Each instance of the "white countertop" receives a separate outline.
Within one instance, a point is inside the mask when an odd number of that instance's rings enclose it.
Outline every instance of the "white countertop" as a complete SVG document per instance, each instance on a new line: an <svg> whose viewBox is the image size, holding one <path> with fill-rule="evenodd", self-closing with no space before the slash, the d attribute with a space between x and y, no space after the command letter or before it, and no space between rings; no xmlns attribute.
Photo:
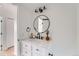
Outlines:
<svg viewBox="0 0 79 59"><path fill-rule="evenodd" d="M48 41L40 39L36 39L24 38L25 39L21 39L21 41L28 42L30 42L34 44L46 47L51 47L49 46L53 45L53 40Z"/></svg>

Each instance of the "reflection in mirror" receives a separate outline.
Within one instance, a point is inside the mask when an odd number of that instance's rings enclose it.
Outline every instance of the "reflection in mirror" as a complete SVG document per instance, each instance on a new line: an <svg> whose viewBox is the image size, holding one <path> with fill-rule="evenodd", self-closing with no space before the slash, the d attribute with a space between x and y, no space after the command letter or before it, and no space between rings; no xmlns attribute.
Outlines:
<svg viewBox="0 0 79 59"><path fill-rule="evenodd" d="M38 18L38 32L42 32L42 19Z"/></svg>

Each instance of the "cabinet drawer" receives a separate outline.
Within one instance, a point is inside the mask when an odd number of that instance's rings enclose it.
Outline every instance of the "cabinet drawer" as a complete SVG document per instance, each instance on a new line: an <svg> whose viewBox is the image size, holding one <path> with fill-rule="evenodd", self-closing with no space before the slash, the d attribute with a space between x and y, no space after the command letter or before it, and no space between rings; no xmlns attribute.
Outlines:
<svg viewBox="0 0 79 59"><path fill-rule="evenodd" d="M46 55L46 51L45 53L46 49L39 45L32 45L32 54L35 56L45 56Z"/></svg>
<svg viewBox="0 0 79 59"><path fill-rule="evenodd" d="M28 42L24 41L22 41L22 44L26 46L27 48L27 46L31 46L31 42L26 41Z"/></svg>
<svg viewBox="0 0 79 59"><path fill-rule="evenodd" d="M23 50L27 50L31 51L31 47L23 47L22 45L21 49Z"/></svg>
<svg viewBox="0 0 79 59"><path fill-rule="evenodd" d="M48 53L49 51L47 47L43 45L37 44L39 45L33 44L32 45L32 49L33 55L46 56L48 56Z"/></svg>
<svg viewBox="0 0 79 59"><path fill-rule="evenodd" d="M23 51L21 55L24 56L31 56L31 53L24 52Z"/></svg>
<svg viewBox="0 0 79 59"><path fill-rule="evenodd" d="M22 48L21 52L22 51L23 52L28 51L26 52L31 52L31 49L28 49Z"/></svg>
<svg viewBox="0 0 79 59"><path fill-rule="evenodd" d="M22 49L21 51L21 55L29 55L27 56L31 55L31 51L27 49Z"/></svg>
<svg viewBox="0 0 79 59"><path fill-rule="evenodd" d="M23 48L21 49L27 49L31 50L31 43L30 42L26 42L22 41L21 47Z"/></svg>

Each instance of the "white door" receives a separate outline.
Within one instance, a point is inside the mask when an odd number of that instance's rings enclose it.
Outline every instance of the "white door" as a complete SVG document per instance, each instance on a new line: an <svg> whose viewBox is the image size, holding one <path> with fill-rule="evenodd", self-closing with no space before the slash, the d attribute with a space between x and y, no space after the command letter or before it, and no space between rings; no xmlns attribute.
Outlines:
<svg viewBox="0 0 79 59"><path fill-rule="evenodd" d="M1 50L1 20L2 20L0 15L0 52Z"/></svg>
<svg viewBox="0 0 79 59"><path fill-rule="evenodd" d="M0 51L2 51L2 21L3 17L1 15L0 17Z"/></svg>
<svg viewBox="0 0 79 59"><path fill-rule="evenodd" d="M6 49L7 48L14 46L14 19L12 18L6 18L5 21L6 33L6 43L5 41L6 45Z"/></svg>

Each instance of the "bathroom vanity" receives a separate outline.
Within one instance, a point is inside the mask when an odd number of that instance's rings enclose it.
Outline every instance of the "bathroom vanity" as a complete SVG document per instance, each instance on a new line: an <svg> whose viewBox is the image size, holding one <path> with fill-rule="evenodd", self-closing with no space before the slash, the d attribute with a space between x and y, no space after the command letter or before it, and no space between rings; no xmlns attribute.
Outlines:
<svg viewBox="0 0 79 59"><path fill-rule="evenodd" d="M24 39L20 41L20 55L23 56L53 56L53 50L51 51L52 50L48 48L50 48L50 44L48 43L47 45L47 42L42 41L44 40L34 39L30 39L26 40L28 39Z"/></svg>

